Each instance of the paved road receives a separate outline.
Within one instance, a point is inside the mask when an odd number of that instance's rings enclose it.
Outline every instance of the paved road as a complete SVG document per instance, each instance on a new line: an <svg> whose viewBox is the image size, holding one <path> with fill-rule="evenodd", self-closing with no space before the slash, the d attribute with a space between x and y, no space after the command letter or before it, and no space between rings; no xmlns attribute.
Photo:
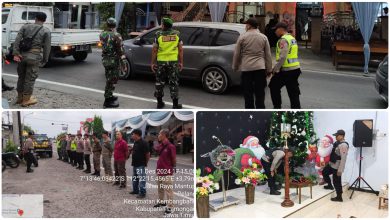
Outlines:
<svg viewBox="0 0 390 220"><path fill-rule="evenodd" d="M33 173L29 174L25 174L26 166L22 163L18 169L7 168L2 174L2 194L43 194L44 202L44 217L54 217L91 218L95 217L114 218L142 218L146 217L151 218L167 217L180 218L189 218L193 216L194 199L193 180L193 164L181 163L177 163L177 169L183 172L175 174L174 199L176 209L173 214L164 216L164 210L153 208L158 197L153 174L148 174L147 195L145 199L137 200L134 195L127 194L132 190L131 181L127 182L128 187L124 190L118 190L116 186L96 179L87 179L93 176L88 175L66 163L58 160L55 152L53 158L41 158L39 161L39 167L35 168ZM127 161L126 168L129 180L132 174L131 161ZM157 159L152 159L148 166L149 171L155 170Z"/></svg>
<svg viewBox="0 0 390 220"><path fill-rule="evenodd" d="M333 71L333 67L329 64L330 72L318 72L314 71L315 66L306 67L300 79L301 89L301 100L303 108L312 109L350 108L355 109L379 109L386 108L387 105L377 94L374 87L374 79L371 77L365 77L358 75L344 74L340 74ZM85 62L79 63L75 63L72 58L60 59L56 59L49 68L41 69L39 80L37 86L77 96L81 95L90 99L103 101L103 97L102 93L105 85L104 70L100 62L100 53L96 51L90 54ZM220 95L212 95L202 90L201 82L186 81L182 79L180 90L181 101L188 108L216 108L221 109L238 108L242 108L244 104L242 96L239 87L231 88L226 94ZM129 80L121 80L117 87L116 92L119 93L121 108L155 108L155 101L153 96L154 90L154 80L152 76L146 75L138 75L135 79ZM16 78L16 64L11 64L4 67L3 71L5 79L15 82ZM285 89L282 94L283 96L283 108L289 108L289 102ZM266 100L266 108L272 108L272 106L269 93L267 89ZM171 101L168 94L166 101ZM165 93L170 94L166 89ZM167 108L172 107L168 104Z"/></svg>

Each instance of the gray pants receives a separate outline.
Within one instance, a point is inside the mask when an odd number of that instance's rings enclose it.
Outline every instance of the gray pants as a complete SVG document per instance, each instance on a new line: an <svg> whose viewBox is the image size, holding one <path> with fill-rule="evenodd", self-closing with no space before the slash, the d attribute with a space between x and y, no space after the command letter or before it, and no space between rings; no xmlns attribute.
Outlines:
<svg viewBox="0 0 390 220"><path fill-rule="evenodd" d="M111 155L107 155L103 154L102 159L103 166L105 171L105 175L113 176L113 173L111 163Z"/></svg>
<svg viewBox="0 0 390 220"><path fill-rule="evenodd" d="M18 64L17 69L18 75L17 88L17 92L20 93L27 95L32 95L34 87L35 81L38 76L38 72L41 58L42 57L38 54L27 53L22 55L23 56L22 61Z"/></svg>

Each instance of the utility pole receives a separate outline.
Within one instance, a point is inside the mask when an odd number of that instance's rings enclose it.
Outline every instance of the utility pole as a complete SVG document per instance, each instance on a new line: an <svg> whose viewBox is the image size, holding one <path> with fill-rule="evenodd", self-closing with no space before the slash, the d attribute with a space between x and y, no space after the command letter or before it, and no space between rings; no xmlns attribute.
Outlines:
<svg viewBox="0 0 390 220"><path fill-rule="evenodd" d="M12 112L12 125L13 131L12 129L13 135L13 143L15 143L16 145L23 146L21 145L20 130L20 126L19 122L18 117L20 117L20 112Z"/></svg>

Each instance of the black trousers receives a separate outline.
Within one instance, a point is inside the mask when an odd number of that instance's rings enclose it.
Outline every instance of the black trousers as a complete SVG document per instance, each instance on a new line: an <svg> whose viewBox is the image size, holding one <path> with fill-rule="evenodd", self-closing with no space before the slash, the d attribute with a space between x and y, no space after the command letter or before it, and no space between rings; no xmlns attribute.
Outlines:
<svg viewBox="0 0 390 220"><path fill-rule="evenodd" d="M61 160L63 159L63 155L62 154L61 149L58 149L57 147L58 159Z"/></svg>
<svg viewBox="0 0 390 220"><path fill-rule="evenodd" d="M27 167L27 171L31 170L31 166L34 161L34 157L32 152L28 152L24 154L24 156L26 161Z"/></svg>
<svg viewBox="0 0 390 220"><path fill-rule="evenodd" d="M76 151L71 151L71 164L74 166L78 165L77 164L77 155Z"/></svg>
<svg viewBox="0 0 390 220"><path fill-rule="evenodd" d="M281 71L273 76L270 82L269 86L271 94L271 98L275 109L281 109L282 102L281 93L281 89L285 86L286 86L287 92L290 100L291 108L294 109L299 109L301 108L299 96L301 94L300 92L298 79L301 74L301 70L299 69L295 69L297 70L285 71Z"/></svg>
<svg viewBox="0 0 390 220"><path fill-rule="evenodd" d="M67 160L66 161L70 163L72 162L72 159L71 150L67 150L67 159L66 157Z"/></svg>
<svg viewBox="0 0 390 220"><path fill-rule="evenodd" d="M91 170L90 155L91 154L84 154L84 159L86 166L86 168L89 172Z"/></svg>
<svg viewBox="0 0 390 220"><path fill-rule="evenodd" d="M77 153L77 163L79 168L83 169L84 167L84 154L81 152L82 153L78 152Z"/></svg>
<svg viewBox="0 0 390 220"><path fill-rule="evenodd" d="M265 173L267 177L268 186L269 186L271 191L275 191L276 190L275 177L271 175L271 163L273 162L268 162L262 159L261 162L262 165L265 171Z"/></svg>
<svg viewBox="0 0 390 220"><path fill-rule="evenodd" d="M330 180L330 175L332 175L333 181L333 185L335 189L338 196L341 196L342 192L342 185L341 181L342 177L337 175L337 169L333 169L329 164L326 166L325 166L322 172L323 177L325 182L329 185L332 185L331 178Z"/></svg>
<svg viewBox="0 0 390 220"><path fill-rule="evenodd" d="M251 71L243 71L241 75L241 82L244 96L245 104L245 108L248 109L264 109L265 107L264 101L265 97L265 88L267 83L266 78L266 71L263 69L259 70Z"/></svg>

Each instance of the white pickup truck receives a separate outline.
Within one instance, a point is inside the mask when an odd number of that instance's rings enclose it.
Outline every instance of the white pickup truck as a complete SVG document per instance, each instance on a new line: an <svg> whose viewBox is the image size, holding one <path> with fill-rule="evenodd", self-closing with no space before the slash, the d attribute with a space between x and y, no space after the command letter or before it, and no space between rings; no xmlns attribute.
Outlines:
<svg viewBox="0 0 390 220"><path fill-rule="evenodd" d="M50 29L51 33L51 49L50 58L72 56L77 61L82 61L87 58L88 54L92 52L92 46L99 44L99 38L100 30L88 29L60 29L54 28L53 7L35 6L15 5L9 8L2 8L2 52L7 55L12 55L12 47L19 30L24 24L35 22L35 17L37 12L42 12L46 14L47 18L44 26Z"/></svg>

